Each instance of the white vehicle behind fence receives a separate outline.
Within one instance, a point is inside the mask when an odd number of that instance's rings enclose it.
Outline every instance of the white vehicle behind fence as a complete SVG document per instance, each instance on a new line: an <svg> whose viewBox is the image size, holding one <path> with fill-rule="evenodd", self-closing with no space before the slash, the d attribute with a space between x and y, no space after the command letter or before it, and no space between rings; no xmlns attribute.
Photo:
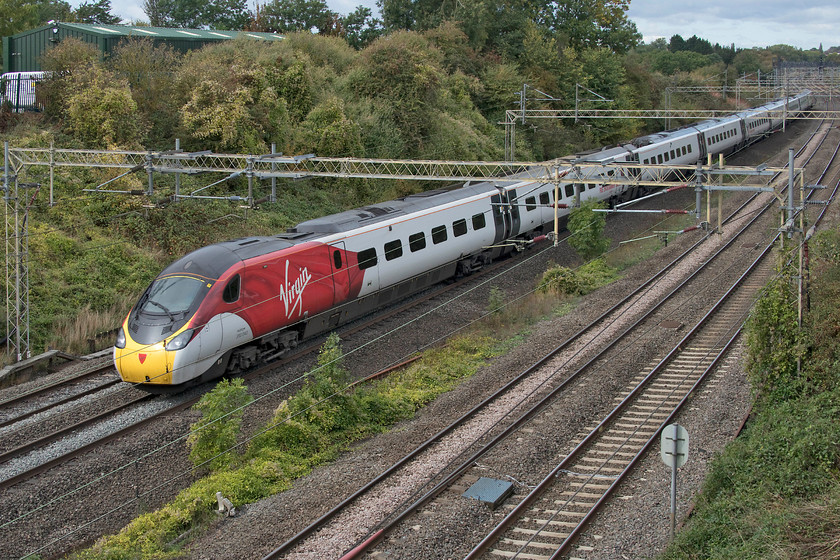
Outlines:
<svg viewBox="0 0 840 560"><path fill-rule="evenodd" d="M35 87L36 83L46 78L47 72L39 71L37 72L11 72L0 75L0 104L9 104L13 112L23 112L29 110L40 110L41 108L36 98Z"/></svg>

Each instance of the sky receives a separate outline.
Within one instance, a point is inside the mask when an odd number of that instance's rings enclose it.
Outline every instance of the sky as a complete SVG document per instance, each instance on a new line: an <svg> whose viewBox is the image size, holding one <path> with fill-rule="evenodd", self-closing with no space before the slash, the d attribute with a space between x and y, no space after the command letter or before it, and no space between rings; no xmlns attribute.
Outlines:
<svg viewBox="0 0 840 560"><path fill-rule="evenodd" d="M668 39L677 33L686 39L694 35L722 45L735 44L736 48L766 47L777 44L785 44L804 49L817 48L821 43L826 50L832 46L840 46L840 1L833 0L631 0L629 14L647 43L660 37ZM111 0L112 12L126 20L147 20L142 8L143 0ZM330 9L345 16L359 5L368 6L377 14L375 0L326 0ZM71 0L71 5L77 7L81 0Z"/></svg>

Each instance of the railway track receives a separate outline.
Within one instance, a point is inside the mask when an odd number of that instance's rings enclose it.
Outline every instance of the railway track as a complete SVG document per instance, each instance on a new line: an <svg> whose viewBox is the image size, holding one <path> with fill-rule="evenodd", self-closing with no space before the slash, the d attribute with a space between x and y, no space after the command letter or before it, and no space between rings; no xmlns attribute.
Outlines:
<svg viewBox="0 0 840 560"><path fill-rule="evenodd" d="M98 391L116 384L120 381L112 364L103 365L80 371L54 381L45 383L30 390L9 397L0 401L0 428L8 426L27 418L92 394Z"/></svg>
<svg viewBox="0 0 840 560"><path fill-rule="evenodd" d="M769 256L775 239L728 292L674 348L671 352L629 388L617 407L608 413L495 528L465 558L497 557L539 559L558 558L569 552L571 545L585 526L646 451L656 444L663 428L673 421L679 411L724 357L737 337L757 294L774 273ZM584 557L586 549L574 551L575 557Z"/></svg>
<svg viewBox="0 0 840 560"><path fill-rule="evenodd" d="M489 432L483 435L485 440L491 440L474 453L464 451L454 458L448 458L444 461L438 460L433 462L449 464L441 470L431 475L429 482L424 486L425 490L421 491L406 499L405 510L397 510L384 514L368 532L360 547L354 550L348 557L360 554L362 550L370 550L374 547L376 542L383 538L399 524L404 523L420 508L427 507L429 503L468 472L476 462L490 452L494 446L505 440L510 440L515 432L537 415L542 408L552 399L556 398L558 393L563 393L571 385L571 380L578 377L588 367L584 366L574 374L564 381L544 399L540 400L539 404L528 407L524 407L525 411L520 413L515 421L510 419L508 428L503 429L493 426L497 434L491 438ZM369 493L374 493L374 488L381 484L385 485L386 480L402 470L418 469L411 466L414 460L438 442L456 431L461 424L465 425L477 414L478 410L487 407L488 403L500 395L494 395L460 419L434 436L416 451L399 462L351 496L346 499L334 509L328 512L318 520L285 542L265 557L265 559L285 557L295 557L296 547L301 546L310 551L317 545L305 540L319 531L328 534L324 537L328 539L333 525L341 525L343 516L357 500L361 502L364 496ZM734 274L732 268L735 263L731 262L722 267L723 269L716 272L708 273L699 282L709 284L723 283L726 274L740 276L743 268ZM620 306L616 306L594 323L577 334L575 338L580 339L584 338L587 331L603 328L604 324L613 321L607 315L613 313L619 315L627 310L620 310ZM701 371L698 367L698 352L709 353L705 350L696 350L692 352L681 353L680 360L691 362L691 371ZM658 302L640 321L651 315L662 306L663 301ZM747 207L748 203L738 211L747 214L757 214L754 209ZM736 321L727 327L731 332L735 332L741 325ZM742 250L740 255L731 257L731 261L741 262L745 261ZM539 366L535 366L522 374L515 382L517 383ZM740 238L736 235L729 243L730 247L736 246L743 241L736 241ZM660 379L667 380L673 377L674 373L663 373ZM688 306L692 298L688 298L676 307L678 308ZM595 486L604 486L604 483L597 484L590 482L591 486L586 490L595 490ZM641 323L637 323L624 332L628 333L639 327ZM740 314L735 314L742 323L745 316L742 308ZM675 262L659 272L662 274L674 267ZM628 451L617 451L616 453L622 453L632 457L636 455ZM639 302L631 303L632 297L623 305L636 306ZM556 352L566 349L569 344L563 344ZM742 296L730 296L729 301L734 301ZM694 387L700 382L696 380L690 383L690 387ZM690 378L686 377L679 385L685 385ZM742 304L748 306L750 300L748 296ZM587 491L583 494L590 494L595 497L597 493ZM654 318L654 323L661 322L662 318ZM704 267L716 259L712 258L707 261ZM655 282L659 275L652 277L651 282ZM751 247L755 246L754 241L746 244ZM759 216L755 216L751 223L755 223ZM579 488L576 497L581 497L581 492ZM591 461L591 457L586 457L584 462ZM594 359L589 362L590 366L598 359ZM540 362L546 362L550 358L546 357ZM514 542L522 539L508 538ZM683 341L679 341L675 347L679 347ZM511 386L506 386L503 391L509 390ZM508 413L507 416L515 417L515 414ZM745 226L742 231L746 231L750 226ZM356 508L365 508L360 503ZM525 531L536 531L532 527ZM670 297L678 290L674 290L668 297ZM690 251L680 257L685 258ZM666 392L671 392L674 388L669 388ZM372 512L369 517L377 517ZM527 555L521 557L528 558L533 557ZM703 324L711 319L704 319ZM648 404L636 406L653 406ZM722 254L722 249L716 255ZM571 500L576 503L581 500ZM760 262L767 262L763 258ZM660 393L663 389L656 389ZM758 284L763 285L760 279ZM734 249L730 248L730 254ZM709 282L710 278L715 282ZM615 361L619 358L611 358ZM583 468L581 472L587 472ZM528 439L524 436L523 441ZM574 515L579 516L579 512ZM651 329L650 325L647 329ZM616 460L612 458L608 460Z"/></svg>

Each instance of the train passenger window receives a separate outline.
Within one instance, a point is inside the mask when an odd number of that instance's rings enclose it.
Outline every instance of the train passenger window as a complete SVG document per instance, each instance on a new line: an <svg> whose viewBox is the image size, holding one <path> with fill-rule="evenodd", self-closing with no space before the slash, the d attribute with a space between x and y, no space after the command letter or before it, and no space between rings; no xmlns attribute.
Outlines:
<svg viewBox="0 0 840 560"><path fill-rule="evenodd" d="M371 267L375 266L378 262L376 252L374 248L369 248L358 253L359 267L360 270L364 270Z"/></svg>
<svg viewBox="0 0 840 560"><path fill-rule="evenodd" d="M670 157L668 152L665 152L664 156L664 160L665 162L669 162L670 161Z"/></svg>
<svg viewBox="0 0 840 560"><path fill-rule="evenodd" d="M390 261L402 256L403 252L402 245L400 240L396 240L385 243L384 250L386 261Z"/></svg>
<svg viewBox="0 0 840 560"><path fill-rule="evenodd" d="M447 240L447 232L445 226L441 225L442 226L437 226L432 229L432 239L434 244L438 244L443 242Z"/></svg>
<svg viewBox="0 0 840 560"><path fill-rule="evenodd" d="M541 205L549 205L550 203L550 197L548 192L542 192L544 193L540 193L539 200Z"/></svg>
<svg viewBox="0 0 840 560"><path fill-rule="evenodd" d="M566 198L570 198L574 196L574 185L572 184L568 184L564 185L565 196Z"/></svg>
<svg viewBox="0 0 840 560"><path fill-rule="evenodd" d="M409 236L409 245L411 252L416 252L425 248L426 244L425 234L423 232L419 232Z"/></svg>
<svg viewBox="0 0 840 560"><path fill-rule="evenodd" d="M239 299L241 282L241 278L239 273L229 280L223 291L222 298L227 303L233 303Z"/></svg>
<svg viewBox="0 0 840 560"><path fill-rule="evenodd" d="M338 250L334 250L333 256L335 269L340 269L342 266L342 261L341 252Z"/></svg>
<svg viewBox="0 0 840 560"><path fill-rule="evenodd" d="M658 154L657 157L657 161L659 165L663 164L663 158L662 154Z"/></svg>
<svg viewBox="0 0 840 560"><path fill-rule="evenodd" d="M692 146L690 145L688 145L688 153L692 153Z"/></svg>
<svg viewBox="0 0 840 560"><path fill-rule="evenodd" d="M453 222L453 235L456 237L461 236L467 233L467 224L465 219L460 219Z"/></svg>
<svg viewBox="0 0 840 560"><path fill-rule="evenodd" d="M484 213L480 213L472 216L472 224L474 230L478 230L484 228L486 225L486 219Z"/></svg>
<svg viewBox="0 0 840 560"><path fill-rule="evenodd" d="M536 198L533 196L529 197L527 197L525 201L526 203L526 211L532 211L536 209Z"/></svg>
<svg viewBox="0 0 840 560"><path fill-rule="evenodd" d="M678 154L673 150L670 151L671 159L675 159L676 158Z"/></svg>

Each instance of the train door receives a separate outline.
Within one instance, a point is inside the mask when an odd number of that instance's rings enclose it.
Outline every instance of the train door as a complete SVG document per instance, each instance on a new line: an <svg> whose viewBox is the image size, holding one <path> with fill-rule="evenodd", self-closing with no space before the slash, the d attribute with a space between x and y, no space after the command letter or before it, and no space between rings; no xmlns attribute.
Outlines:
<svg viewBox="0 0 840 560"><path fill-rule="evenodd" d="M516 192L512 190L491 196L491 202L495 228L495 234L494 243L498 243L502 241L518 234L520 227L520 212L516 202Z"/></svg>
<svg viewBox="0 0 840 560"><path fill-rule="evenodd" d="M508 211L509 215L508 226L506 233L505 238L513 237L520 233L521 226L520 209L517 202L517 194L515 190L505 192Z"/></svg>
<svg viewBox="0 0 840 560"><path fill-rule="evenodd" d="M351 290L351 285L347 255L343 241L330 244L330 262L332 269L333 280L335 293L334 303L339 304L350 298Z"/></svg>
<svg viewBox="0 0 840 560"><path fill-rule="evenodd" d="M506 218L507 214L502 203L501 194L491 196L491 205L494 222L495 231L494 244L497 244L506 238L507 224L508 220Z"/></svg>

